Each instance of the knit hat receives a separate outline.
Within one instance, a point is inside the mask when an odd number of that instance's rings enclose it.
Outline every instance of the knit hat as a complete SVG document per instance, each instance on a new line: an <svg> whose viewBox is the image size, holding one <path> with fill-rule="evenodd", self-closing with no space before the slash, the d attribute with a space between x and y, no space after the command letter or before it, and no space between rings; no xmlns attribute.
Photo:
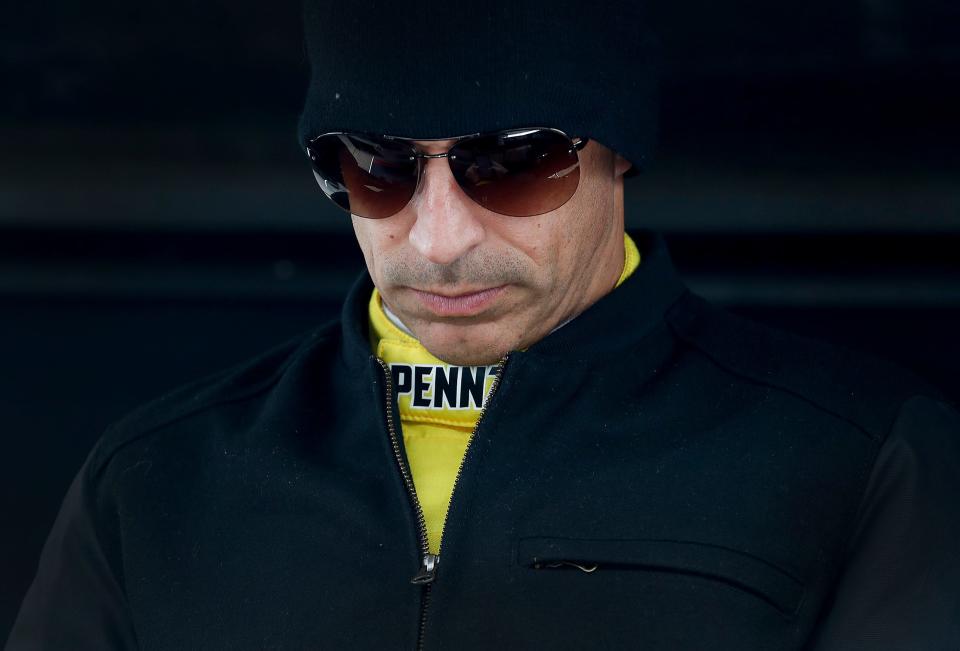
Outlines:
<svg viewBox="0 0 960 651"><path fill-rule="evenodd" d="M634 163L629 176L648 165L656 133L658 48L637 0L570 1L492 0L477 3L442 0L396 2L361 0L304 0L305 44L312 72L297 135L303 148L312 137L331 131L360 131L420 139L437 139L509 128L538 126L559 128L571 136L590 137Z"/></svg>

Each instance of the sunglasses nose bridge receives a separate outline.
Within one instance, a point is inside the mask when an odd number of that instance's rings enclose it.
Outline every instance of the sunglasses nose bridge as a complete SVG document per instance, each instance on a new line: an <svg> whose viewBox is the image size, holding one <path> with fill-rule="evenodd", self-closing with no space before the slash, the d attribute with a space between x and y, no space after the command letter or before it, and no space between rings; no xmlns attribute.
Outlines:
<svg viewBox="0 0 960 651"><path fill-rule="evenodd" d="M441 202L449 206L452 198L450 195L459 195L458 199L464 204L470 204L474 201L464 192L449 163L439 162L431 165L428 159L435 159L450 158L450 153L428 154L417 152L417 183L412 202L422 207L426 207L433 203ZM443 196L430 196L440 192Z"/></svg>
<svg viewBox="0 0 960 651"><path fill-rule="evenodd" d="M420 151L415 151L414 155L417 163L417 184L416 184L414 200L420 198L425 182L425 177L429 168L429 159L442 159L444 158L451 159L451 154L449 150L445 152L435 153L428 153ZM453 171L449 159L446 166L449 170L452 177ZM454 184L459 187L457 180L453 177Z"/></svg>
<svg viewBox="0 0 960 651"><path fill-rule="evenodd" d="M440 161L432 165L427 161L420 161L420 175L417 189L409 205L413 215L413 221L408 236L410 241L423 257L437 264L451 264L484 239L485 228L477 214L477 205L461 188L448 165ZM447 157L434 155L433 159Z"/></svg>

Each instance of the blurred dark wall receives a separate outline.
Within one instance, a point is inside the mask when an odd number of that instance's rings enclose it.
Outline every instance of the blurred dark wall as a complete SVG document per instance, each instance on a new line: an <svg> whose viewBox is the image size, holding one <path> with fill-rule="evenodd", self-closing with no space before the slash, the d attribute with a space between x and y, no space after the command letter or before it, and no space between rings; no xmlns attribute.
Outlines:
<svg viewBox="0 0 960 651"><path fill-rule="evenodd" d="M346 219L323 202L295 141L295 122L307 73L299 31L299 3L213 2L51 2L7 4L0 26L0 467L0 637L5 637L63 493L97 435L123 412L185 381L230 365L336 315L340 297L363 264ZM960 142L960 5L952 0L889 0L711 3L701 0L654 4L653 14L666 53L661 144L654 169L626 183L627 224L664 230L681 270L694 290L753 318L891 358L960 399L955 370L960 364L960 172L957 153ZM629 75L629 62L612 62Z"/></svg>

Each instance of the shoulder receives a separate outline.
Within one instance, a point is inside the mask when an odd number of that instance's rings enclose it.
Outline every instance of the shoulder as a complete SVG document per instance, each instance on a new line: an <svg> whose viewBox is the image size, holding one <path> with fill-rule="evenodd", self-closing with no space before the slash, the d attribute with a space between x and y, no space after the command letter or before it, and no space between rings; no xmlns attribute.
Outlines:
<svg viewBox="0 0 960 651"><path fill-rule="evenodd" d="M911 372L891 362L834 344L801 336L758 323L711 304L695 294L688 293L668 311L667 321L675 336L717 365L745 381L762 384L802 399L825 414L848 421L878 443L885 439L911 398L922 397L935 401L944 399L941 393Z"/></svg>
<svg viewBox="0 0 960 651"><path fill-rule="evenodd" d="M953 406L942 400L926 395L914 395L901 404L889 435L883 446L892 455L898 455L914 466L925 460L930 466L949 467L953 470L948 474L954 483L960 482L960 412ZM930 476L930 472L918 473ZM960 491L955 496L960 498Z"/></svg>
<svg viewBox="0 0 960 651"><path fill-rule="evenodd" d="M139 406L112 423L97 442L88 459L88 472L95 475L121 450L133 442L176 429L172 426L195 417L204 415L224 405L247 401L254 401L268 393L300 359L325 347L331 348L337 344L339 336L339 320L334 320L289 339L237 364L187 383Z"/></svg>

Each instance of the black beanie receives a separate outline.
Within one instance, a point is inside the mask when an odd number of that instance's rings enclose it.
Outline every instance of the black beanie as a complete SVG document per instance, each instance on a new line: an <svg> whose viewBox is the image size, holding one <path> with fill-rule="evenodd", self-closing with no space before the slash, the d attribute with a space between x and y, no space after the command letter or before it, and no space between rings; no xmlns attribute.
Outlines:
<svg viewBox="0 0 960 651"><path fill-rule="evenodd" d="M571 136L584 136L598 141L635 164L629 175L648 166L656 132L658 48L636 0L559 1L493 0L485 2L429 1L305 0L304 19L307 52L311 66L311 79L298 128L301 147L312 137L331 131L358 131L421 139L436 139L509 128L538 126L559 128Z"/></svg>

